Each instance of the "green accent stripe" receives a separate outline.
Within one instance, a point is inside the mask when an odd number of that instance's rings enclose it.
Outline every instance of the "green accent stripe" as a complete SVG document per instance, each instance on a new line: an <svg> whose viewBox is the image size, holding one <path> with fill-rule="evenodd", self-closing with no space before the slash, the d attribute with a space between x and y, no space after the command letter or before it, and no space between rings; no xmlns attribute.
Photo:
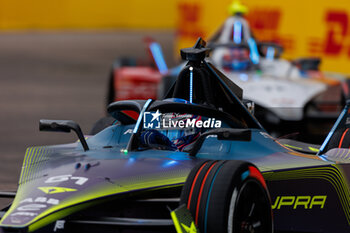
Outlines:
<svg viewBox="0 0 350 233"><path fill-rule="evenodd" d="M35 167L35 164L37 160L38 155L41 153L42 148L36 148L34 155L31 158L31 160L29 165L30 169L28 169L28 175L27 179L30 180L31 180L32 174L34 173L36 165Z"/></svg>
<svg viewBox="0 0 350 233"><path fill-rule="evenodd" d="M40 148L38 152L33 159L33 163L31 164L30 171L28 178L28 180L31 180L35 178L35 174L41 170L39 169L38 169L41 163L41 157L43 157L44 153L47 150L43 147L41 148Z"/></svg>
<svg viewBox="0 0 350 233"><path fill-rule="evenodd" d="M27 148L25 155L24 161L23 162L21 174L20 179L20 184L22 183L25 178L27 169L26 168L28 164L28 158L29 158L31 153L33 149L33 147L29 147L31 148Z"/></svg>
<svg viewBox="0 0 350 233"><path fill-rule="evenodd" d="M293 149L301 150L304 148L294 146L292 145L286 144L282 144L285 146Z"/></svg>
<svg viewBox="0 0 350 233"><path fill-rule="evenodd" d="M33 147L30 151L30 153L28 155L27 161L25 166L24 181L24 183L27 179L28 181L28 173L29 175L31 161L33 156L35 156L35 155L37 151L37 147Z"/></svg>
<svg viewBox="0 0 350 233"><path fill-rule="evenodd" d="M51 153L51 151L47 148L45 147L42 155L40 156L38 165L36 166L38 166L38 170L39 172L44 170L42 169L46 167L46 164L48 160L47 154L48 155L52 154ZM35 175L37 176L32 178L35 178L39 176L37 175Z"/></svg>
<svg viewBox="0 0 350 233"><path fill-rule="evenodd" d="M46 163L48 155L50 155L51 151L46 147L31 147L26 150L26 151L24 160L19 181L19 184L22 184L37 177L39 172L43 170L42 169Z"/></svg>

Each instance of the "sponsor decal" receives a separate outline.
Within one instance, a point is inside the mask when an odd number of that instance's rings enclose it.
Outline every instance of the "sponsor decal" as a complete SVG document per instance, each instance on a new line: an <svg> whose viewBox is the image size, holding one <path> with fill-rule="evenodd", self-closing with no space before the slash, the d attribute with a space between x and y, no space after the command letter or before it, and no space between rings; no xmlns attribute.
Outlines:
<svg viewBox="0 0 350 233"><path fill-rule="evenodd" d="M43 197L38 197L34 199L32 198L27 198L21 201L20 200L20 204L25 203L44 203L48 204L55 205L59 204L59 200L58 199Z"/></svg>
<svg viewBox="0 0 350 233"><path fill-rule="evenodd" d="M17 210L22 211L39 211L39 210L47 207L47 205L43 204L26 204L28 205L24 205L17 208Z"/></svg>
<svg viewBox="0 0 350 233"><path fill-rule="evenodd" d="M11 216L11 220L13 223L18 223L22 221L16 218L12 218L14 216L19 216L34 217L38 215L38 214L33 212L39 211L42 209L47 208L48 205L56 205L60 204L58 199L43 197L38 197L34 198L27 198L19 202L21 206L16 209L17 212L12 213L10 216Z"/></svg>
<svg viewBox="0 0 350 233"><path fill-rule="evenodd" d="M177 23L177 32L182 38L191 39L194 41L199 37L203 37L205 35L204 30L201 24L201 22L203 18L203 13L204 9L203 5L199 2L180 1L178 4L178 15L179 15Z"/></svg>
<svg viewBox="0 0 350 233"><path fill-rule="evenodd" d="M16 212L10 215L13 216L26 216L33 217L38 215L37 213L27 212ZM14 222L18 222L20 220L11 219L13 223Z"/></svg>
<svg viewBox="0 0 350 233"><path fill-rule="evenodd" d="M203 121L201 117L196 117L190 114L173 114L175 113L167 114L161 114L158 109L156 112L144 112L144 128L147 129L161 129L159 128L166 129L177 128L181 129L190 128L221 128L222 122L213 118L209 118Z"/></svg>
<svg viewBox="0 0 350 233"><path fill-rule="evenodd" d="M264 132L260 132L260 133L264 138L268 138L273 139L268 133Z"/></svg>
<svg viewBox="0 0 350 233"><path fill-rule="evenodd" d="M61 187L39 187L37 188L47 194L53 194L67 192L73 192L78 190L76 189Z"/></svg>
<svg viewBox="0 0 350 233"><path fill-rule="evenodd" d="M65 221L66 220L57 220L55 224L54 231L55 232L58 230L63 230L64 229Z"/></svg>
<svg viewBox="0 0 350 233"><path fill-rule="evenodd" d="M301 208L302 209L309 209L318 208L323 209L325 205L327 197L326 195L318 195L314 196L277 196L272 207L272 209L290 208L295 209Z"/></svg>
<svg viewBox="0 0 350 233"><path fill-rule="evenodd" d="M61 176L56 176L48 178L45 182L46 183L54 183L63 182L71 180L76 180L75 184L80 185L81 185L85 184L88 180L88 178L82 177L74 177L71 175L59 175Z"/></svg>
<svg viewBox="0 0 350 233"><path fill-rule="evenodd" d="M126 130L123 134L124 135L128 134L132 134L133 132L133 130L131 129Z"/></svg>

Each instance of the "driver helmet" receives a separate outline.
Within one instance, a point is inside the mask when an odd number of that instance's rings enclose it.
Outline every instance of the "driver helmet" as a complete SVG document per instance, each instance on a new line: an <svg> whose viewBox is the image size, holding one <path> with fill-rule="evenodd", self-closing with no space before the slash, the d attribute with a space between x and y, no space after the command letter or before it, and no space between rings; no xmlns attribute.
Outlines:
<svg viewBox="0 0 350 233"><path fill-rule="evenodd" d="M199 116L191 114L184 114L168 113L163 115L163 122L168 125L167 126L167 127L162 126L162 130L159 132L167 136L174 146L180 151L184 150L183 149L191 144L199 137L200 133L200 129L199 129L195 127L186 127L186 125L189 121L193 121L196 122L200 120L201 120L201 116ZM184 122L185 127L180 127L179 125L175 125L176 123L177 122Z"/></svg>
<svg viewBox="0 0 350 233"><path fill-rule="evenodd" d="M195 126L197 121L202 120L203 117L192 114L165 113L164 113L161 117L161 127L158 129L145 130L141 135L141 144L145 146L157 147L157 145L165 146L170 150L175 150L182 151L189 145L193 144L200 135L201 129L194 127L186 127L188 122L194 122ZM188 100L174 98L163 100L165 101L183 103L190 104Z"/></svg>

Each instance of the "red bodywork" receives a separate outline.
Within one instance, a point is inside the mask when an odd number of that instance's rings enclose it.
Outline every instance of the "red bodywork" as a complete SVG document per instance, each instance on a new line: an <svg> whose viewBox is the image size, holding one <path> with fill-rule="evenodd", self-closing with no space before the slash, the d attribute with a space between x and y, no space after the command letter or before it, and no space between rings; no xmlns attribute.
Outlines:
<svg viewBox="0 0 350 233"><path fill-rule="evenodd" d="M157 88L162 76L158 70L151 67L122 67L114 70L114 79L115 101L133 99L157 99Z"/></svg>

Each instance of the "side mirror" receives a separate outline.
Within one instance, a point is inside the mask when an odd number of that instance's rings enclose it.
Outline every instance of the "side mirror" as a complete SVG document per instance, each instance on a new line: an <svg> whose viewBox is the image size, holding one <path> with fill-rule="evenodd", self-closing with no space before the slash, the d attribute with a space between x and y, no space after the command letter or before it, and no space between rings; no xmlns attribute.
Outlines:
<svg viewBox="0 0 350 233"><path fill-rule="evenodd" d="M39 122L39 129L40 131L44 131L63 132L68 133L72 130L76 133L85 151L89 150L87 143L80 127L76 122L69 120L53 120L41 119Z"/></svg>

